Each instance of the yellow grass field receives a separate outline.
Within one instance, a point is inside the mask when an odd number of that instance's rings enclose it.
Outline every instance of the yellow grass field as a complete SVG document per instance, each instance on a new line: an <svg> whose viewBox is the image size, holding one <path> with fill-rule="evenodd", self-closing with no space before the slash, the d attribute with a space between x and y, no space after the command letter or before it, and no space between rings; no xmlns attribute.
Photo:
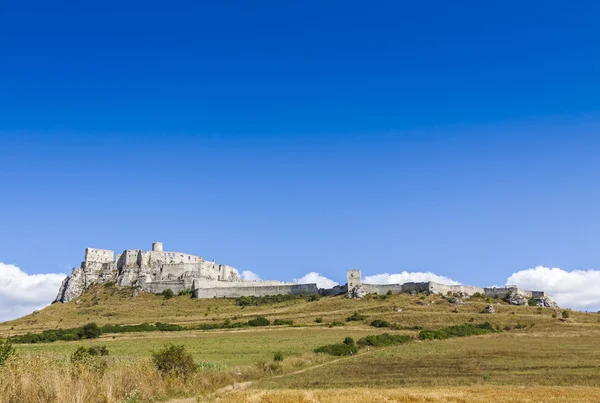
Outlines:
<svg viewBox="0 0 600 403"><path fill-rule="evenodd" d="M375 296L360 301L331 296L312 303L304 299L242 307L228 299L194 300L182 295L168 300L148 293L132 298L131 290L100 286L67 304L55 304L34 314L0 325L0 335L4 337L49 329L77 327L92 321L100 324L132 324L161 322L185 325L231 321L246 321L260 315L268 318L293 320L295 325L217 330L104 334L99 339L33 344L16 344L18 355L0 370L0 403L58 402L65 403L101 402L129 403L181 399L186 402L203 401L228 402L372 402L389 401L410 402L529 401L533 402L600 401L600 315L595 313L570 312L568 320L560 321L560 309L511 306L500 300L473 299L463 306L454 306L440 296L411 295ZM391 347L362 349L355 356L339 358L311 352L315 348L326 344L339 343L348 335L355 339L384 332L417 337L419 328L430 329L488 321L502 331L498 333L436 341L418 341ZM151 354L168 343L183 345L204 368L191 379L170 379L160 375L151 363ZM106 370L78 372L69 359L78 347L104 345L110 350ZM384 319L395 325L395 329L370 327L372 319ZM364 320L345 322L355 311L368 317ZM480 313L491 301L497 314ZM273 362L274 352L283 352L283 362ZM332 321L344 322L344 326L328 327ZM242 391L230 386L241 384L245 386Z"/></svg>
<svg viewBox="0 0 600 403"><path fill-rule="evenodd" d="M233 391L223 395L200 401L219 403L336 403L340 402L357 403L383 403L388 402L411 403L460 403L475 402L479 403L500 402L545 403L559 403L568 401L586 403L595 403L599 401L599 392L597 388L581 387L512 387L479 386L475 387L433 388L372 389L354 388L319 390L261 390Z"/></svg>

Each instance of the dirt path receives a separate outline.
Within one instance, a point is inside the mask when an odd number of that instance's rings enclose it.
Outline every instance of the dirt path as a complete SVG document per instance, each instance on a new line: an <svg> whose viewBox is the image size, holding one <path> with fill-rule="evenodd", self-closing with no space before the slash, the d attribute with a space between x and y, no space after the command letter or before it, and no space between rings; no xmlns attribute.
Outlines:
<svg viewBox="0 0 600 403"><path fill-rule="evenodd" d="M340 361L345 360L351 359L354 357L348 356L329 361L324 363L309 367L285 374L277 375L268 379L276 379L294 375L302 373L319 368L330 365ZM226 386L217 390L208 396L213 398L219 395L235 390L242 390L246 389L250 386L257 381L249 381L245 382L235 383L234 384ZM166 403L194 403L198 400L194 397L195 398L185 398L170 400ZM370 353L368 351L361 354L361 356Z"/></svg>

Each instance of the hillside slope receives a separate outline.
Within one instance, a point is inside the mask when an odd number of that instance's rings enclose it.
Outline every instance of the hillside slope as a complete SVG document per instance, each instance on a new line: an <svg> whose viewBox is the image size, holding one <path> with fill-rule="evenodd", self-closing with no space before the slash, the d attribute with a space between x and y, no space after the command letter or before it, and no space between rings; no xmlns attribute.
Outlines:
<svg viewBox="0 0 600 403"><path fill-rule="evenodd" d="M189 295L176 296L170 299L149 293L141 293L135 297L132 288L97 285L75 300L65 304L57 303L18 319L0 324L0 337L50 329L78 327L90 322L119 325L161 322L184 325L194 325L227 321L244 321L260 315L273 319L293 320L295 325L322 326L333 321L344 322L346 318L355 312L368 316L367 320L346 323L353 327L369 327L370 320L379 319L385 320L402 328L434 328L456 324L487 321L499 328L521 325L534 326L538 329L560 327L566 329L575 325L598 324L598 315L572 311L568 321L560 322L561 310L523 306L512 306L499 299L473 298L465 300L463 306L452 303L449 298L436 295L373 295L361 300L347 299L342 296L324 297L316 301L300 298L255 306L239 306L234 299L191 299ZM492 303L496 313L482 313ZM322 324L316 323L316 318L322 318Z"/></svg>

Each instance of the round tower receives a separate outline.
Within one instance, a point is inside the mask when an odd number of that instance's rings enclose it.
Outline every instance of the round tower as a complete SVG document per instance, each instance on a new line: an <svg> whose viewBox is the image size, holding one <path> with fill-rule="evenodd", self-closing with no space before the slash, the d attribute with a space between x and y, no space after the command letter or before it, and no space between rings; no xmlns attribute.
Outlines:
<svg viewBox="0 0 600 403"><path fill-rule="evenodd" d="M163 246L162 242L153 242L152 247L152 251L161 252L163 251Z"/></svg>

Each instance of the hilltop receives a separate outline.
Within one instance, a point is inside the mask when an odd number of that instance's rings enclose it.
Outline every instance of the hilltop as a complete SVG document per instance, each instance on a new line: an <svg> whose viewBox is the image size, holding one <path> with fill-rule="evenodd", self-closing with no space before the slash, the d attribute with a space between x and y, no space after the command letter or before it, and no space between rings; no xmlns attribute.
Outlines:
<svg viewBox="0 0 600 403"><path fill-rule="evenodd" d="M109 283L94 285L86 292L69 303L52 305L18 319L0 324L0 336L37 332L49 329L77 327L89 322L120 325L159 322L183 325L194 325L246 319L261 315L268 317L293 320L295 325L310 326L323 326L314 321L320 317L323 323L338 321L344 322L347 317L357 311L374 319L382 319L403 327L437 327L468 322L488 321L498 327L511 326L521 323L532 324L541 328L565 325L551 315L561 316L561 310L554 308L527 306L514 306L498 298L458 296L420 293L413 295L408 294L384 295L371 294L360 300L346 298L342 295L316 298L305 296L289 296L282 302L263 303L257 306L239 304L239 299L229 298L192 299L188 292L167 299L161 295L138 291L130 287L119 287ZM597 316L573 311L570 319L579 323L597 322ZM494 307L495 313L484 313L489 304ZM365 323L353 322L352 326L369 326Z"/></svg>
<svg viewBox="0 0 600 403"><path fill-rule="evenodd" d="M194 299L186 292L173 297L109 284L98 284L68 303L56 303L30 315L0 325L0 337L40 333L45 330L78 328L93 321L103 329L99 338L16 345L21 357L14 376L48 377L53 383L44 387L58 401L74 402L72 390L78 389L92 401L104 401L103 395L119 400L135 384L141 401L202 394L203 401L245 401L260 395L269 401L302 402L301 396L320 396L318 401L334 401L318 390L354 388L342 393L350 401L373 402L388 396L414 395L413 387L426 387L425 393L434 401L443 401L448 394L457 393L468 401L473 397L505 396L505 400L518 400L529 393L536 393L542 401L553 401L544 397L577 395L580 401L591 401L600 385L600 379L595 375L600 354L596 348L600 330L600 315L545 307L512 305L504 300L477 295L470 297L459 294L368 294L360 300L343 296L293 295L256 297ZM166 383L151 365L150 356L170 342L183 346L203 369L194 382ZM68 372L72 354L80 347L89 347L104 346L111 353L107 373L89 376L89 384L82 384ZM349 340L359 340L387 333L409 343L370 350L363 348L353 357L332 358L326 354L314 354L315 349ZM206 395L229 384L243 381L249 390ZM438 334L455 333L449 326L453 326L466 337L446 340L426 341ZM122 326L140 325L135 333L121 332ZM28 392L24 390L14 395L26 402ZM44 367L30 367L31 356ZM464 385L478 386L469 392ZM514 385L535 389L514 389ZM421 401L418 396L405 401ZM133 383L124 383L128 379L138 379ZM273 360L278 353L283 361ZM64 379L74 382L66 387Z"/></svg>

